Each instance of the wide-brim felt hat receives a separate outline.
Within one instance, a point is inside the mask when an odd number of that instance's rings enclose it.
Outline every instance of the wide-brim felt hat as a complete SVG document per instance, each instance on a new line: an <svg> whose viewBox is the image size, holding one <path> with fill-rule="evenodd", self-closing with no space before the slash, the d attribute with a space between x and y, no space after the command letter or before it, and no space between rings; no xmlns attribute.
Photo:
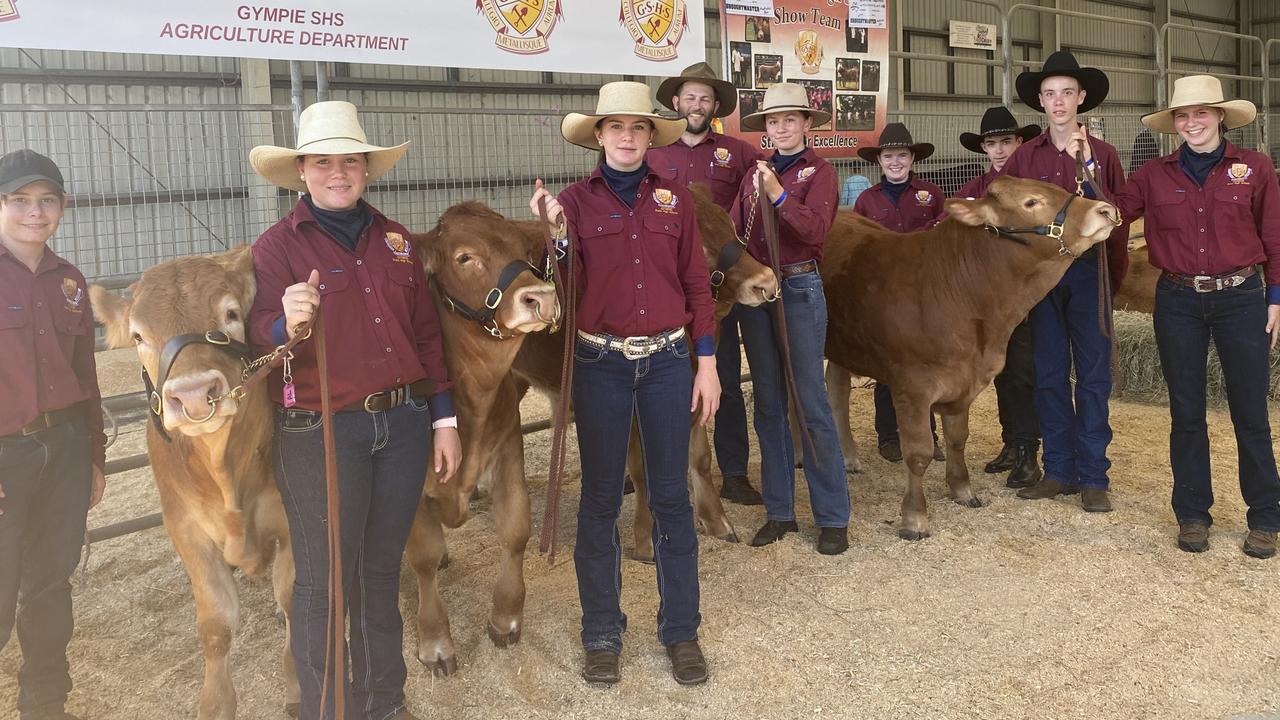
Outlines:
<svg viewBox="0 0 1280 720"><path fill-rule="evenodd" d="M590 149L599 149L595 131L600 121L611 116L629 116L647 118L653 123L654 129L650 144L655 147L669 145L681 136L687 125L686 120L665 118L654 111L648 86L642 83L630 81L618 81L604 84L599 91L596 112L591 114L569 113L562 119L562 136L573 144Z"/></svg>
<svg viewBox="0 0 1280 720"><path fill-rule="evenodd" d="M960 143L967 149L978 154L986 154L981 145L984 138L991 136L1016 135L1024 141L1030 140L1041 133L1040 125L1031 124L1020 127L1011 112L1003 106L994 106L984 112L978 133L965 132L960 135Z"/></svg>
<svg viewBox="0 0 1280 720"><path fill-rule="evenodd" d="M807 90L801 85L794 83L776 83L766 90L760 110L741 119L741 126L744 130L760 132L764 131L765 115L791 111L805 112L811 117L813 126L819 126L829 122L832 113L810 108Z"/></svg>
<svg viewBox="0 0 1280 720"><path fill-rule="evenodd" d="M657 98L662 105L673 110L677 109L672 102L672 98L678 94L683 84L690 81L704 84L712 88L719 106L712 117L727 117L737 108L737 90L732 84L718 78L708 63L700 62L684 69L679 76L668 78L661 83L657 90Z"/></svg>
<svg viewBox="0 0 1280 720"><path fill-rule="evenodd" d="M253 147L248 158L255 171L274 185L301 192L308 191L296 165L296 158L307 155L330 155L363 154L367 156L367 183L372 183L392 168L404 155L410 143L406 142L392 147L383 147L370 144L358 120L356 107L347 101L326 101L312 104L302 111L299 118L296 149L268 145Z"/></svg>
<svg viewBox="0 0 1280 720"><path fill-rule="evenodd" d="M1190 75L1175 80L1173 93L1167 108L1142 116L1141 123L1153 131L1171 134L1176 132L1173 123L1173 111L1179 108L1197 106L1217 107L1224 112L1223 122L1228 130L1237 128L1253 122L1257 115L1257 108L1252 102L1245 100L1225 100L1219 78L1207 75Z"/></svg>
<svg viewBox="0 0 1280 720"><path fill-rule="evenodd" d="M904 148L909 149L913 155L913 162L925 159L932 155L935 149L934 145L930 143L915 143L909 131L903 123L888 123L880 135L877 145L859 148L857 152L860 157L869 162L875 162L881 151L885 149Z"/></svg>
<svg viewBox="0 0 1280 720"><path fill-rule="evenodd" d="M1030 107L1041 112L1045 111L1038 97L1043 79L1050 77L1062 76L1076 78L1085 94L1085 99L1077 109L1077 113L1085 113L1099 106L1105 99L1109 91L1109 79L1102 71L1095 68L1081 67L1075 57L1068 51L1056 51L1048 57L1039 71L1024 71L1016 77L1015 84L1019 98Z"/></svg>

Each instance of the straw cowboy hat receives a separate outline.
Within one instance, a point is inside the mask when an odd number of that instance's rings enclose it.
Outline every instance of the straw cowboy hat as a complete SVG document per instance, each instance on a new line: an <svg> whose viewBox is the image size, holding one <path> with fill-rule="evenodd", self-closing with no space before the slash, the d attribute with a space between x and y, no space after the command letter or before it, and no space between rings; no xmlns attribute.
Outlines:
<svg viewBox="0 0 1280 720"><path fill-rule="evenodd" d="M806 112L811 117L814 127L822 125L830 120L832 113L810 108L807 90L797 83L777 83L767 89L764 96L761 110L741 118L741 126L743 130L763 132L765 116L771 114L792 111Z"/></svg>
<svg viewBox="0 0 1280 720"><path fill-rule="evenodd" d="M731 83L719 79L708 63L700 62L684 69L679 76L668 78L661 83L657 90L657 99L664 106L676 111L671 99L677 95L683 83L691 81L701 83L711 87L718 103L718 107L712 117L726 117L736 109L737 101L737 91Z"/></svg>
<svg viewBox="0 0 1280 720"><path fill-rule="evenodd" d="M1146 127L1156 132L1172 134L1176 132L1173 125L1173 111L1181 107L1201 106L1216 107L1224 112L1223 122L1228 130L1237 128L1253 122L1257 114L1256 106L1252 102L1245 100L1224 100L1221 84L1217 78L1207 75L1190 75L1175 80L1173 94L1167 108L1142 116L1141 121Z"/></svg>
<svg viewBox="0 0 1280 720"><path fill-rule="evenodd" d="M296 149L265 145L255 147L250 151L249 160L255 171L274 185L305 193L307 188L299 173L295 159L305 155L367 154L367 182L371 183L391 169L403 156L407 150L409 141L393 147L382 147L369 144L365 133L358 121L356 106L346 101L327 101L314 103L302 111L299 120Z"/></svg>
<svg viewBox="0 0 1280 720"><path fill-rule="evenodd" d="M1069 51L1058 51L1051 54L1044 63L1040 71L1024 71L1017 76L1015 83L1019 97L1025 104L1042 113L1044 109L1038 97L1042 81L1046 78L1062 76L1075 78L1087 95L1076 112L1085 113L1095 108L1105 100L1109 90L1109 80L1103 72L1095 68L1081 67L1075 57Z"/></svg>
<svg viewBox="0 0 1280 720"><path fill-rule="evenodd" d="M919 161L927 158L933 154L935 148L933 144L927 143L914 143L909 130L901 123L888 123L880 135L878 145L860 148L856 151L860 157L869 162L876 162L881 150L895 148L906 148L912 152L914 161Z"/></svg>
<svg viewBox="0 0 1280 720"><path fill-rule="evenodd" d="M647 84L630 81L618 81L605 84L600 89L595 114L568 113L562 121L562 136L571 143L589 149L598 149L600 145L596 138L595 131L600 121L610 116L631 116L649 119L654 124L654 132L650 144L655 147L669 145L681 136L687 124L684 119L667 119L654 112Z"/></svg>
<svg viewBox="0 0 1280 720"><path fill-rule="evenodd" d="M985 111L981 121L979 134L965 132L960 135L960 144L974 153L985 154L982 145L982 140L989 136L1016 135L1026 141L1040 134L1041 129L1038 125L1032 124L1020 127L1011 112L1003 106L994 106Z"/></svg>

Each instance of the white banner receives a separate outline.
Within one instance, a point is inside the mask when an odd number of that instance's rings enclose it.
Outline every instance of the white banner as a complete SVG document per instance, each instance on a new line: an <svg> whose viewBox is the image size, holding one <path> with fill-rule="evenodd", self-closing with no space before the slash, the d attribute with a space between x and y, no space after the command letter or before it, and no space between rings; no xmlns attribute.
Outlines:
<svg viewBox="0 0 1280 720"><path fill-rule="evenodd" d="M953 20L949 21L949 46L955 48L968 48L993 51L997 38L996 25Z"/></svg>
<svg viewBox="0 0 1280 720"><path fill-rule="evenodd" d="M0 0L0 47L281 59L294 60L642 75L669 75L706 58L702 0L353 0L268 0L263 4L217 0L196 3L141 0Z"/></svg>
<svg viewBox="0 0 1280 720"><path fill-rule="evenodd" d="M773 0L726 0L724 7L726 15L738 15L762 17L771 17L773 14Z"/></svg>
<svg viewBox="0 0 1280 720"><path fill-rule="evenodd" d="M848 0L848 23L849 27L887 28L887 0Z"/></svg>

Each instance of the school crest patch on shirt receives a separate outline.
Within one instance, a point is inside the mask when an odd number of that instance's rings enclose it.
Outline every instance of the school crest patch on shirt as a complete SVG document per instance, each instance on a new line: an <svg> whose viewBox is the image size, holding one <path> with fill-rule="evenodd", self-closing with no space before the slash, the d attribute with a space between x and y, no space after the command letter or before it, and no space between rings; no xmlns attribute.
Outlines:
<svg viewBox="0 0 1280 720"><path fill-rule="evenodd" d="M410 258L411 252L411 244L401 234L393 232L388 232L385 237L385 242L393 254L393 260L396 262L413 263Z"/></svg>
<svg viewBox="0 0 1280 720"><path fill-rule="evenodd" d="M929 206L933 204L933 196L928 190L918 190L915 194L915 198L918 204L922 206Z"/></svg>
<svg viewBox="0 0 1280 720"><path fill-rule="evenodd" d="M1253 169L1246 163L1232 163L1227 172L1228 181L1234 184L1246 184L1253 173Z"/></svg>
<svg viewBox="0 0 1280 720"><path fill-rule="evenodd" d="M658 212L662 212L670 214L677 214L676 207L678 203L678 199L670 189L658 188L653 191L653 198L658 207Z"/></svg>
<svg viewBox="0 0 1280 720"><path fill-rule="evenodd" d="M801 182L805 181L815 173L818 168L814 166L809 166L801 169L797 174L797 182Z"/></svg>
<svg viewBox="0 0 1280 720"><path fill-rule="evenodd" d="M726 148L717 148L713 154L713 162L720 167L727 167L730 165L732 158L732 153Z"/></svg>
<svg viewBox="0 0 1280 720"><path fill-rule="evenodd" d="M82 312L81 306L84 296L84 290L77 281L71 278L63 278L61 282L61 289L64 295L67 310L77 314Z"/></svg>

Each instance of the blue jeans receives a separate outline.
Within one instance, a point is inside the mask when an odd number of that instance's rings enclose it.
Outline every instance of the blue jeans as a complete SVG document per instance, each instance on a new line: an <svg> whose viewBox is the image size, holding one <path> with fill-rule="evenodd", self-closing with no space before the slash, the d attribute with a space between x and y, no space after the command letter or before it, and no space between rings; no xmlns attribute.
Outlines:
<svg viewBox="0 0 1280 720"><path fill-rule="evenodd" d="M1111 345L1099 327L1097 258L1074 261L1058 284L1031 311L1036 381L1035 402L1043 440L1043 462L1046 476L1067 485L1105 489L1109 488L1107 448L1112 438L1108 406L1112 385L1110 362ZM1073 404L1071 373L1073 362L1076 378Z"/></svg>
<svg viewBox="0 0 1280 720"><path fill-rule="evenodd" d="M739 339L738 314L739 306L735 305L721 322L719 340L716 351L717 371L721 387L720 405L715 417L713 440L718 467L723 477L747 476L749 448L745 402L741 386L741 352Z"/></svg>
<svg viewBox="0 0 1280 720"><path fill-rule="evenodd" d="M803 444L804 469L815 523L820 527L845 527L849 523L850 503L842 453L826 393L823 362L827 324L827 312L821 279L815 271L783 279L782 290L796 390L814 444ZM788 423L788 394L780 345L775 334L774 316L778 305L771 303L756 307L738 307L739 319L752 375L754 394L754 424L760 446L762 469L762 493L768 520L794 521L795 464Z"/></svg>
<svg viewBox="0 0 1280 720"><path fill-rule="evenodd" d="M658 639L665 645L696 639L701 617L699 609L698 544L689 497L687 478L692 372L687 341L683 340L640 360L627 360L621 353L576 343L573 391L582 480L574 558L582 612L582 643L586 650L610 649L620 652L627 619L620 606L622 549L617 524L621 506L632 417L638 422L647 480L645 489L654 520L652 535L660 600L657 619Z"/></svg>
<svg viewBox="0 0 1280 720"><path fill-rule="evenodd" d="M1170 458L1174 481L1171 501L1178 523L1193 521L1210 523L1213 498L1206 417L1206 371L1208 344L1211 336L1221 361L1231 418L1237 441L1239 484L1248 509L1247 518L1249 529L1280 532L1280 487L1268 418L1269 358L1269 335L1263 332L1268 314L1260 276L1254 276L1238 287L1203 294L1162 277L1157 284L1153 321L1163 372L1169 392L1171 422Z"/></svg>
<svg viewBox="0 0 1280 720"><path fill-rule="evenodd" d="M69 579L79 561L86 523L92 477L89 433L82 420L68 421L30 436L0 438L0 480L6 497L0 498L0 616L0 649L4 648L16 625L23 661L18 673L17 707L21 718L33 717L39 712L61 710L72 687L66 650L73 633L72 593Z"/></svg>
<svg viewBox="0 0 1280 720"><path fill-rule="evenodd" d="M348 661L351 683L343 682L348 717L383 720L404 707L405 665L402 648L403 621L399 606L400 563L423 489L431 453L431 420L427 405L412 402L386 412L368 413L361 411L335 413L334 422L339 490L343 582L350 625ZM274 458L275 477L289 521L296 573L292 596L290 638L301 694L301 718L321 718L320 697L324 675L328 611L328 523L321 414L277 407ZM333 682L323 718L333 718Z"/></svg>

